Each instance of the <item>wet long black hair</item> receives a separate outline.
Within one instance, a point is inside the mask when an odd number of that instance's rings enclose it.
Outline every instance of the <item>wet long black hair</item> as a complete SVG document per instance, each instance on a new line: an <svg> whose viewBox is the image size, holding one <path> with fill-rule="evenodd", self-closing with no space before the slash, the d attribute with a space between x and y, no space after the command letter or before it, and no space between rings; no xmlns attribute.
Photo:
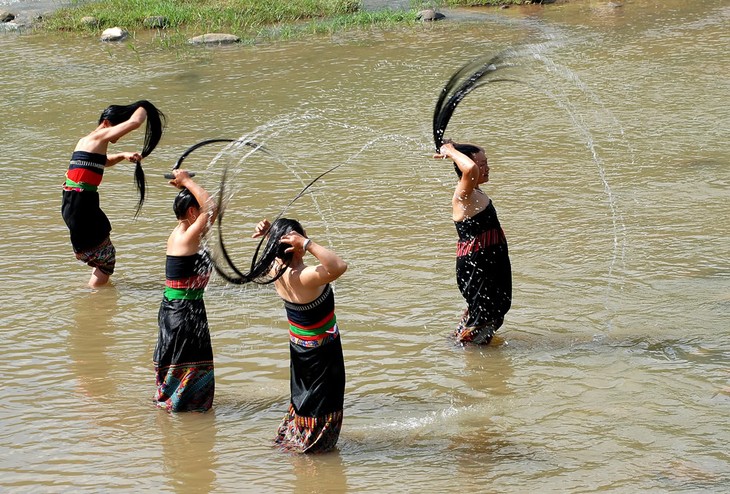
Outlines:
<svg viewBox="0 0 730 494"><path fill-rule="evenodd" d="M141 154L143 158L148 156L156 147L161 139L165 124L165 115L150 102L146 100L141 100L129 105L112 105L106 108L102 113L99 119L99 125L105 120L108 120L112 125L116 125L128 120L139 107L143 107L147 113L144 146ZM139 195L139 200L136 208L135 217L138 215L145 200L146 184L145 176L140 162L136 162L135 171L135 179L136 185Z"/></svg>
<svg viewBox="0 0 730 494"><path fill-rule="evenodd" d="M293 252L285 252L292 245L280 241L283 236L293 231L305 236L304 228L297 220L285 218L278 218L271 225L269 230L259 243L253 256L249 271L245 274L237 268L230 257L225 247L222 236L222 223L223 211L221 208L218 219L219 247L223 260L219 260L217 255L213 257L213 263L216 270L226 281L235 284L245 284L251 282L258 284L270 284L279 279L290 265L293 257ZM260 251L265 240L266 246ZM276 259L281 261L275 264ZM219 207L221 206L219 198Z"/></svg>
<svg viewBox="0 0 730 494"><path fill-rule="evenodd" d="M475 89L491 82L515 81L511 79L485 79L485 77L501 68L512 66L505 62L506 51L496 55L477 59L466 64L453 74L442 90L436 103L433 116L433 137L437 153L444 143L444 134L447 126L456 108L466 95Z"/></svg>

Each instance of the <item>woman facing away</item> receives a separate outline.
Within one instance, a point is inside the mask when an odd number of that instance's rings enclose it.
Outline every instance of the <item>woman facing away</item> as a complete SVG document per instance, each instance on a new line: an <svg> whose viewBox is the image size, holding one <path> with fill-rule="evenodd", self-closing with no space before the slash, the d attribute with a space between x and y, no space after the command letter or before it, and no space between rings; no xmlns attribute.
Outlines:
<svg viewBox="0 0 730 494"><path fill-rule="evenodd" d="M64 220L69 229L71 241L76 258L92 267L89 286L98 287L107 283L115 268L116 252L110 238L111 224L100 206L98 188L102 180L105 169L125 160L136 163L135 176L140 196L137 211L142 207L145 191L145 180L140 161L150 154L158 144L164 128L164 114L148 101L142 100L127 106L111 105L102 112L96 129L78 141L72 154L63 189L61 213ZM141 152L124 152L107 154L109 143L114 143L143 124L147 120L144 146Z"/></svg>
<svg viewBox="0 0 730 494"><path fill-rule="evenodd" d="M452 159L459 180L452 199L452 216L459 238L457 245L456 274L458 288L468 304L454 334L456 341L460 343L488 344L499 327L503 324L504 316L510 308L512 296L512 280L507 241L499 221L492 201L479 186L489 181L489 168L487 158L483 148L469 144L458 144L447 140L433 158Z"/></svg>
<svg viewBox="0 0 730 494"><path fill-rule="evenodd" d="M290 370L290 403L274 442L283 450L299 453L322 453L334 449L338 440L342 424L346 375L340 334L335 313L335 299L331 284L347 270L347 264L334 252L308 238L301 224L293 219L279 218L272 225L265 219L256 226L253 238L267 236L264 251L249 273L235 278L218 270L227 280L236 283L256 282L261 283L273 283L277 293L283 300L289 324ZM304 256L308 252L319 262L310 266L304 263ZM229 267L235 268L228 258Z"/></svg>
<svg viewBox="0 0 730 494"><path fill-rule="evenodd" d="M214 396L214 370L213 355L206 310L203 298L213 265L206 251L201 249L201 241L217 217L217 208L207 191L193 180L186 170L173 170L174 178L168 183L181 189L172 206L178 222L168 239L166 250L166 284L158 315L159 333L153 359L155 368L157 389L154 400L157 406L174 412L187 411L206 411L211 408Z"/></svg>

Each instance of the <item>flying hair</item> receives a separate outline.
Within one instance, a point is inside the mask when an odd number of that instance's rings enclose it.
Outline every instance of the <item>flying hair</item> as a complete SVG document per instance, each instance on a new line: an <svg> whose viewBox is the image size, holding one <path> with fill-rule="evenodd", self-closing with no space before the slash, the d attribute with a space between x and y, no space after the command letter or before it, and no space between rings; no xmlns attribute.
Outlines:
<svg viewBox="0 0 730 494"><path fill-rule="evenodd" d="M263 285L273 283L282 276L291 263L293 253L285 251L292 245L280 241L283 236L294 231L304 236L304 229L298 221L278 216L272 223L269 229L257 244L248 272L244 273L234 263L227 250L223 239L222 226L225 209L223 203L226 175L224 170L218 202L218 243L222 261L213 256L213 265L219 275L229 282L235 284L245 284L250 282ZM275 264L276 259L281 261Z"/></svg>
<svg viewBox="0 0 730 494"><path fill-rule="evenodd" d="M440 93L435 106L433 117L433 135L436 152L439 152L441 147L444 143L444 136L446 128L457 107L468 93L490 82L502 82L506 81L519 82L511 79L485 79L491 74L502 68L512 66L505 62L506 51L492 56L479 58L464 65L452 75Z"/></svg>
<svg viewBox="0 0 730 494"><path fill-rule="evenodd" d="M283 214L320 179L341 166L341 163L330 168L313 179L288 203L276 217L266 235L262 237L257 246L252 258L249 271L244 273L238 269L228 253L223 238L222 227L225 208L223 202L227 170L223 172L218 200L218 243L222 261L213 256L213 265L217 272L227 281L234 284L245 284L251 282L259 284L267 284L272 283L282 276L291 261L291 255L284 252L289 245L280 242L281 237L292 231L305 235L301 224L295 220L283 218ZM272 268L277 257L282 261L272 275ZM264 241L268 241L262 253L261 251ZM230 270L234 273L232 275L226 270Z"/></svg>

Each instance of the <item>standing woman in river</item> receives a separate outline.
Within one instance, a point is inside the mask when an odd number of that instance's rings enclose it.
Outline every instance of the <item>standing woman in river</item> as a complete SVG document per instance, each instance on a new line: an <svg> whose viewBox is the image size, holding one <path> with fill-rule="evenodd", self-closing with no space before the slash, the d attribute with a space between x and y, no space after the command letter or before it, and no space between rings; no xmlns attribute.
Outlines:
<svg viewBox="0 0 730 494"><path fill-rule="evenodd" d="M335 448L342 426L346 377L340 333L335 312L335 299L332 283L346 271L348 265L335 252L310 240L299 221L280 217L271 224L266 219L258 223L253 234L254 238L267 237L263 254L254 256L251 271L245 274L236 269L221 243L226 262L221 265L216 261L216 270L229 282L240 284L254 282L264 284L273 282L277 294L282 298L289 325L290 373L290 403L274 441L281 449L296 453L324 453ZM307 265L303 259L308 252L317 262ZM226 273L225 267L236 272L235 276Z"/></svg>
<svg viewBox="0 0 730 494"><path fill-rule="evenodd" d="M101 209L98 191L105 169L125 160L136 163L135 178L140 197L137 208L137 214L144 200L145 190L145 178L140 161L150 154L158 144L162 135L165 119L164 114L148 101L142 100L129 105L111 105L102 112L96 128L90 133L79 140L72 154L63 189L61 214L69 229L71 242L76 258L92 267L92 272L88 285L95 288L107 283L115 268L116 252L110 238L111 225L106 215ZM124 152L107 154L109 143L115 143L121 138L141 126L147 120L144 145L141 152Z"/></svg>
<svg viewBox="0 0 730 494"><path fill-rule="evenodd" d="M206 310L203 298L212 268L210 257L202 247L203 238L217 217L217 208L207 191L193 180L188 172L183 170L174 170L170 184L181 189L174 201L173 207L178 223L169 236L166 247L166 285L158 316L159 329L158 340L153 357L157 388L154 400L157 406L175 412L191 411L204 412L211 408L215 391L213 354Z"/></svg>
<svg viewBox="0 0 730 494"><path fill-rule="evenodd" d="M459 144L446 140L434 158L451 159L459 179L452 200L452 216L459 238L457 245L456 276L459 289L467 304L453 337L460 343L488 344L499 327L503 324L504 316L511 307L512 293L512 280L507 241L491 199L479 186L489 181L489 168L487 158L483 148L470 144Z"/></svg>
<svg viewBox="0 0 730 494"><path fill-rule="evenodd" d="M300 222L280 217L271 226L267 220L260 221L255 230L254 237L269 236L265 252L271 253L261 266L268 264L277 294L282 298L289 323L290 357L290 403L275 440L282 449L299 453L320 453L332 450L337 443L342 425L345 383L345 368L340 335L336 317L334 293L331 284L346 271L347 265L337 254L309 239ZM318 264L307 266L303 258L308 252L317 260Z"/></svg>

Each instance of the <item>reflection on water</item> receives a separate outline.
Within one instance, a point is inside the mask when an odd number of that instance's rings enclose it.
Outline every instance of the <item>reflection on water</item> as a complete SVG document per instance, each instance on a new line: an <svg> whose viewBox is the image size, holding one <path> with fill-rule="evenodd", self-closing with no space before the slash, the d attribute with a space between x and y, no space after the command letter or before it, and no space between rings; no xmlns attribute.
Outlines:
<svg viewBox="0 0 730 494"><path fill-rule="evenodd" d="M64 36L0 35L7 66L27 68L3 73L0 128L8 187L1 216L0 269L5 287L0 327L5 335L0 440L6 454L0 462L1 490L219 492L238 490L364 492L485 490L723 492L728 482L728 315L730 310L728 197L727 24L730 12L724 0L698 2L634 0L618 9L593 1L500 10L469 9L442 22L403 31L336 34L323 39L257 46L158 51L141 33L132 45L105 45ZM214 277L206 295L216 363L217 395L211 414L169 415L153 407L154 377L151 359L157 334L157 315L164 279L164 244L174 221L169 208L175 193L161 177L188 146L203 139L244 136L262 141L275 156L220 148L200 150L185 161L208 190L217 190L224 165L232 169L224 235L234 259L245 264L257 243L248 237L258 219L276 216L312 178L342 162L285 212L305 224L311 237L341 253L351 266L336 286L348 379L343 429L336 454L302 458L280 453L270 444L288 401L288 353L285 312L271 287L231 287ZM489 195L495 198L510 245L514 279L514 305L489 348L456 348L448 338L464 306L453 277L456 235L448 211L455 180L451 167L432 159L431 116L436 95L449 75L466 60L514 46L519 64L509 74L525 83L479 88L461 104L446 134L486 145L490 158ZM109 171L99 192L112 224L118 260L113 286L94 292L85 287L89 269L74 260L60 213L60 186L75 139L97 118L99 106L148 98L169 115L169 128L159 148L145 161L149 199L136 221L132 168L120 164ZM120 150L142 146L138 135L116 144Z"/></svg>
<svg viewBox="0 0 730 494"><path fill-rule="evenodd" d="M296 479L291 488L291 493L307 493L316 494L322 492L348 492L347 478L341 454L336 450L332 452L318 456L289 455L289 460ZM323 483L323 479L327 479L326 484Z"/></svg>
<svg viewBox="0 0 730 494"><path fill-rule="evenodd" d="M163 474L166 478L165 485L170 486L175 493L203 492L214 492L216 485L216 470L218 466L215 450L217 434L215 411L203 414L194 413L188 414L171 414L158 409L155 416L162 445Z"/></svg>
<svg viewBox="0 0 730 494"><path fill-rule="evenodd" d="M72 371L76 376L81 399L91 406L113 406L116 399L115 363L109 354L109 348L115 346L116 339L114 333L116 329L112 319L117 312L117 295L115 287L111 286L99 291L89 290L78 294L71 302L70 307L73 312L74 323L69 326L68 351L72 365Z"/></svg>

